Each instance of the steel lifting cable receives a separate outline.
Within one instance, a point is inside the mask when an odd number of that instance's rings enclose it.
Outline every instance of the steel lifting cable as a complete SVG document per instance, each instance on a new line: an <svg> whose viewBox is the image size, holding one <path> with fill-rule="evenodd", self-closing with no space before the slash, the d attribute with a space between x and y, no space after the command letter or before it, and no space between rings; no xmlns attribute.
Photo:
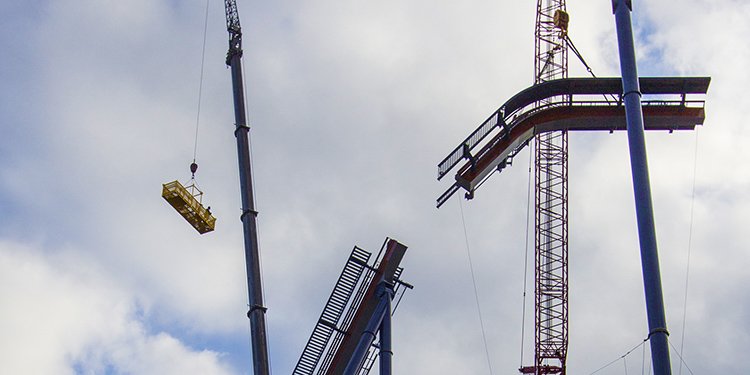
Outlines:
<svg viewBox="0 0 750 375"><path fill-rule="evenodd" d="M677 353L678 356L680 360L681 366L684 364L685 368L689 371L691 375L694 375L693 371L691 369L684 360L681 354L679 353ZM677 349L677 347L676 349L669 338L667 338L667 340L669 344L676 353Z"/></svg>
<svg viewBox="0 0 750 375"><path fill-rule="evenodd" d="M521 344L520 364L518 368L523 367L524 355L525 324L526 310L527 283L528 273L529 242L530 224L531 188L531 181L533 162L532 164L533 148L531 142L529 145L529 160L528 165L527 200L526 220L525 243L524 268L523 285L522 312Z"/></svg>
<svg viewBox="0 0 750 375"><path fill-rule="evenodd" d="M592 69L587 63L580 52L577 48L573 43L572 39L570 38L568 34L565 34L564 40L573 52L578 58L584 66L589 74L590 73L593 78L597 78ZM619 100L613 95L611 95L612 99L616 102ZM607 95L604 95L605 99L608 101Z"/></svg>
<svg viewBox="0 0 750 375"><path fill-rule="evenodd" d="M206 0L206 4L204 22L204 27L202 49L201 64L199 84L198 97L196 121L195 132L193 161L190 166L190 168L192 175L191 180L194 180L194 175L198 167L196 162L199 130L199 129L202 95L202 90L204 74L205 57L207 33L208 17L210 0Z"/></svg>
<svg viewBox="0 0 750 375"><path fill-rule="evenodd" d="M474 290L474 294L477 307L478 316L485 350L488 368L491 375L493 374L485 331L481 310L476 282L472 260L470 252L467 228L464 216L462 204L460 199L458 199L463 227L465 240L465 246L469 263L471 276Z"/></svg>
<svg viewBox="0 0 750 375"><path fill-rule="evenodd" d="M568 34L566 34L564 40L566 41L568 45L574 53L579 59L582 63L586 69L592 76L592 77L596 78L596 76L593 72L591 68L586 62L581 54L575 46L570 38Z"/></svg>
<svg viewBox="0 0 750 375"><path fill-rule="evenodd" d="M615 359L609 362L603 366L592 372L588 375L592 375L601 371L611 366L616 363L621 359L623 359L633 352L635 350L645 344L649 339L649 337L644 338L639 344L633 347L622 355Z"/></svg>
<svg viewBox="0 0 750 375"><path fill-rule="evenodd" d="M694 219L694 211L695 193L697 169L698 145L698 134L696 130L695 137L693 168L693 176L691 197L689 230L687 252L685 284L684 301L683 311L682 328L679 353L680 358L682 358L684 346L687 306L688 297L689 277L690 263L692 243L692 238ZM683 362L681 361L678 375L682 375Z"/></svg>

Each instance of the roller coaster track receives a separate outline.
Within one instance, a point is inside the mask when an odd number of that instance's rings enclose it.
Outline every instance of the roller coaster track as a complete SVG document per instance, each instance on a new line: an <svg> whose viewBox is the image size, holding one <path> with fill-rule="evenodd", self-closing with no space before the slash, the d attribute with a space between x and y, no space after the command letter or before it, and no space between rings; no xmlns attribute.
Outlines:
<svg viewBox="0 0 750 375"><path fill-rule="evenodd" d="M622 86L620 78L566 78L541 83L528 88L513 96L491 115L438 165L438 181L464 160L455 177L456 182L437 199L438 208L462 187L467 191L467 198L471 198L478 187L492 172L501 170L512 162L512 158L537 134L562 130L593 130L606 131L625 130L625 111L621 100ZM645 130L692 130L697 125L702 125L705 118L705 100L688 98L688 95L706 94L711 79L707 77L645 77L640 79L641 91L644 96L643 107Z"/></svg>

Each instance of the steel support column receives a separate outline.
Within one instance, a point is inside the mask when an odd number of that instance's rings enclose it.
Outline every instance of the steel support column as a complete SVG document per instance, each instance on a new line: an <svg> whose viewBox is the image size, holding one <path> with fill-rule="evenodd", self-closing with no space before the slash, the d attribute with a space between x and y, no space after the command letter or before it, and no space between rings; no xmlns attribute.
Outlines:
<svg viewBox="0 0 750 375"><path fill-rule="evenodd" d="M615 15L623 88L623 95L626 112L627 130L632 172L643 275L653 367L655 375L671 375L671 370L668 343L668 337L663 299L651 194L646 152L640 88L638 78L630 14L632 9L631 0L613 0L613 11Z"/></svg>
<svg viewBox="0 0 750 375"><path fill-rule="evenodd" d="M358 344L353 352L343 373L345 375L354 375L358 373L361 367L369 348L374 341L376 334L382 323L386 314L388 314L392 292L392 286L385 281L381 281L378 287L380 295L378 304L359 340Z"/></svg>
<svg viewBox="0 0 750 375"><path fill-rule="evenodd" d="M392 347L391 331L392 317L392 296L389 295L386 302L386 310L383 316L379 332L380 341L380 370L379 375L392 375L392 358L393 354Z"/></svg>

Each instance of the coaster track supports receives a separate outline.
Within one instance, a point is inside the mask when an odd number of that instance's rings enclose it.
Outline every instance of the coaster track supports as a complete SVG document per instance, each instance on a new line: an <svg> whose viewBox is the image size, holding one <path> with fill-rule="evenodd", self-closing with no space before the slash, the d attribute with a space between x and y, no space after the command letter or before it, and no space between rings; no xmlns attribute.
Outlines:
<svg viewBox="0 0 750 375"><path fill-rule="evenodd" d="M615 15L621 71L623 84L623 95L626 113L627 128L636 210L647 313L654 375L671 375L671 367L669 355L668 336L663 299L650 185L645 142L641 95L638 78L630 14L632 10L632 0L612 0L613 10Z"/></svg>

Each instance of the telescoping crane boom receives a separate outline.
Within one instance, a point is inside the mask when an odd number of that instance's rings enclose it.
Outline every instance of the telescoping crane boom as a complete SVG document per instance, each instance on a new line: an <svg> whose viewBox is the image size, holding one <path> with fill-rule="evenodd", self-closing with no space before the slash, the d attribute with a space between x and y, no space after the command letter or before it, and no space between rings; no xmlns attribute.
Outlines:
<svg viewBox="0 0 750 375"><path fill-rule="evenodd" d="M243 225L245 254L249 302L249 309L247 313L250 322L254 375L266 375L270 374L265 317L266 308L263 304L257 229L257 212L254 206L254 201L249 144L249 129L246 118L241 59L242 55L242 35L237 6L235 0L225 0L226 23L229 36L229 47L226 58L226 64L230 67L232 80L235 121L235 128L234 132L237 142L242 208L241 220Z"/></svg>

